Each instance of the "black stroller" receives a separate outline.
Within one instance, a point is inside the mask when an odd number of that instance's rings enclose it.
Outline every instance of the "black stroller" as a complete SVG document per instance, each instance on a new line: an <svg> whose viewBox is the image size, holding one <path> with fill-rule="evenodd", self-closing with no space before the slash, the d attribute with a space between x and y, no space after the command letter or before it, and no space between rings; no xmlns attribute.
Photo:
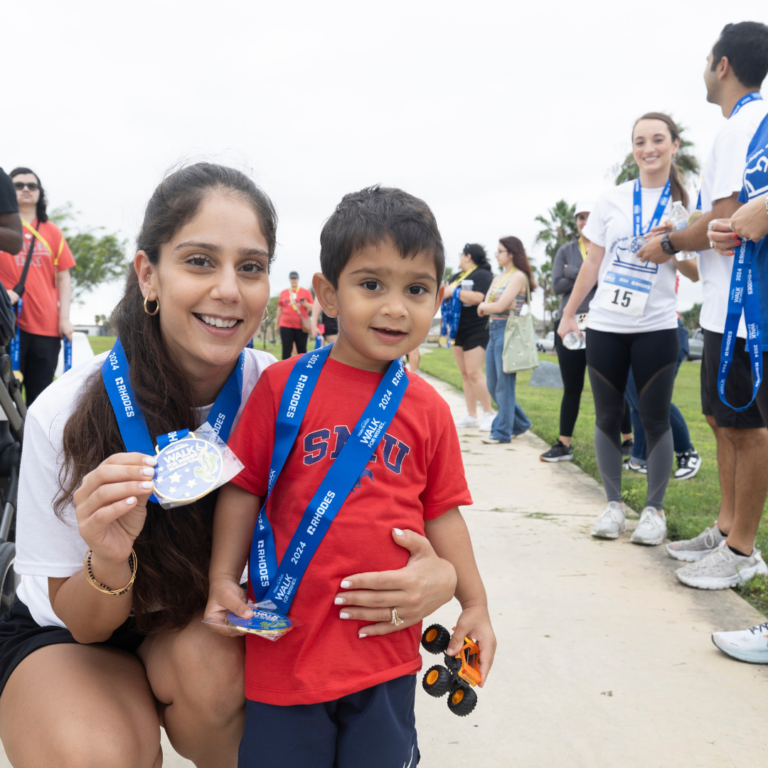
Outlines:
<svg viewBox="0 0 768 768"><path fill-rule="evenodd" d="M15 522L23 432L26 415L26 407L21 392L21 384L13 372L9 346L15 332L15 317L6 290L0 290L0 504L2 515L0 522L0 616L8 610L14 598L17 584L14 568L15 556Z"/></svg>

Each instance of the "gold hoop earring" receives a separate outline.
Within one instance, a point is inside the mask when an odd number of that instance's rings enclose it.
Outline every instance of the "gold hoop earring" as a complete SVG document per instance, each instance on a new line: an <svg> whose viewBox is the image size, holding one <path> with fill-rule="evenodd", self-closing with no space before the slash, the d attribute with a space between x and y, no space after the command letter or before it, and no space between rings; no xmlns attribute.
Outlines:
<svg viewBox="0 0 768 768"><path fill-rule="evenodd" d="M147 305L148 303L148 297L144 297L144 309L145 313L151 316L157 315L160 309L159 300L155 298L156 308L154 312L150 312Z"/></svg>

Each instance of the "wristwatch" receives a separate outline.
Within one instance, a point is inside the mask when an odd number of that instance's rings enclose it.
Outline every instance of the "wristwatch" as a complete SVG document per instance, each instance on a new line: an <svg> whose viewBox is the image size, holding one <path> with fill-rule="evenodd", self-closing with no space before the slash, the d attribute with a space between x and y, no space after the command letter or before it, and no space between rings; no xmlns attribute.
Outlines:
<svg viewBox="0 0 768 768"><path fill-rule="evenodd" d="M669 238L669 232L663 236L660 244L663 251L668 255L673 256L677 254L680 251L674 247L671 242Z"/></svg>

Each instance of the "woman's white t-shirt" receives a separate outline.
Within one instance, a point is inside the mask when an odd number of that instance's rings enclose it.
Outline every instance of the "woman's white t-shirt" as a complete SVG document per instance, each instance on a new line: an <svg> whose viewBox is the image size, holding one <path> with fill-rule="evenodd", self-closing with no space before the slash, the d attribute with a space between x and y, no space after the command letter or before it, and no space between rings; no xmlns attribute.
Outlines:
<svg viewBox="0 0 768 768"><path fill-rule="evenodd" d="M78 531L74 503L67 506L61 519L54 514L53 503L59 491L58 474L63 461L62 439L63 430L83 391L87 380L94 373L99 374L107 352L96 357L85 365L64 375L43 391L30 408L25 425L18 500L15 571L22 577L16 594L28 608L35 621L42 626L65 626L54 612L48 596L48 577L68 578L82 570L84 557L88 548ZM270 353L246 348L241 405L235 419L237 423L248 398L263 371L277 360ZM207 416L208 408L199 410L201 424Z"/></svg>
<svg viewBox="0 0 768 768"><path fill-rule="evenodd" d="M590 214L583 233L587 239L606 250L599 272L597 291L589 306L588 328L606 332L625 333L645 332L677 328L675 281L676 269L673 258L663 264L643 263L628 249L633 235L632 217L634 180L608 189L598 200ZM642 226L644 232L651 221L662 192L662 188L648 189L642 188ZM644 310L639 316L627 313L641 294L646 294ZM671 208L671 199L661 220L668 219ZM627 302L626 290L632 290L633 294Z"/></svg>

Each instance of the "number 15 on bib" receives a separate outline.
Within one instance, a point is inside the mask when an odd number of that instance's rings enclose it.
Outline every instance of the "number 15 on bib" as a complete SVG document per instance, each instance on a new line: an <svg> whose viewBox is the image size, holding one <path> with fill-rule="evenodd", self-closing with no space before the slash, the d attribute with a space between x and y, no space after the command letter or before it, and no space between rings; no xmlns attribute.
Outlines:
<svg viewBox="0 0 768 768"><path fill-rule="evenodd" d="M600 306L609 311L629 316L639 317L643 316L652 285L650 281L610 271L606 273L600 293Z"/></svg>

